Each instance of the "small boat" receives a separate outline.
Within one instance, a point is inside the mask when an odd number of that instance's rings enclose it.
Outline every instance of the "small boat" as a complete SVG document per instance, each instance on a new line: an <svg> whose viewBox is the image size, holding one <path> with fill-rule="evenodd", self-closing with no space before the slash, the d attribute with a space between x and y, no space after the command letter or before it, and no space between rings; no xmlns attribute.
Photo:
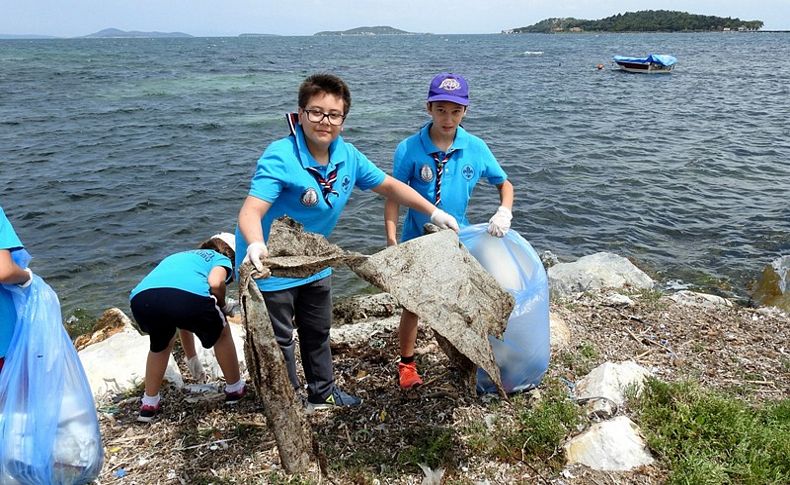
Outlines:
<svg viewBox="0 0 790 485"><path fill-rule="evenodd" d="M667 73L671 72L677 60L676 58L670 55L661 55L651 54L643 58L639 58L620 56L614 56L613 59L620 69L624 71L636 73Z"/></svg>

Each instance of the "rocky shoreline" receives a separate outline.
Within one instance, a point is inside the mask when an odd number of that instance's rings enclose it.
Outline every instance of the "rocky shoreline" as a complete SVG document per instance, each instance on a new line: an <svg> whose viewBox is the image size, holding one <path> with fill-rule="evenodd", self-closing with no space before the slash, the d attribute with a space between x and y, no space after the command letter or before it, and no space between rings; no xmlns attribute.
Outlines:
<svg viewBox="0 0 790 485"><path fill-rule="evenodd" d="M790 316L775 308L744 308L720 297L689 292L666 294L653 290L651 280L621 257L597 255L570 268L561 264L549 269L553 298L550 306L552 357L544 382L566 382L572 399L583 400L584 379L591 373L618 375L612 387L621 393L593 402L585 425L570 432L555 454L567 460L574 440L605 422L620 423L632 418L627 401L622 401L622 387L633 381L610 369L637 366L647 374L668 382L693 380L710 389L727 390L754 406L790 396ZM473 397L464 392L432 336L420 329L418 359L427 383L416 392L402 393L396 384L398 306L386 293L338 301L335 317L332 340L338 379L343 387L365 399L362 408L308 416L330 474L327 478L335 483L422 483L439 470L419 467L406 455L424 437L447 431L450 442L443 478L458 483L662 483L668 466L655 456L632 469L612 469L612 465L568 461L560 468L524 457L520 462L477 455L475 442L485 430L518 418L521 395L506 401L493 396ZM231 409L223 407L218 387L191 381L184 366L171 361L172 386L164 391L165 408L161 418L149 426L134 422L139 402L139 379L124 377L93 379L97 399L106 457L100 481L138 483L291 483L281 469L274 440L255 399L248 399ZM137 340L147 349L147 339L136 332L118 309L107 312L108 325L80 352L81 356L92 353L104 356L84 366L89 375L98 368L106 370L113 352L129 353ZM118 336L126 338L119 351L96 352ZM136 364L132 359L121 367L133 373ZM616 403L615 408L599 409L608 400ZM537 400L543 385L528 398Z"/></svg>

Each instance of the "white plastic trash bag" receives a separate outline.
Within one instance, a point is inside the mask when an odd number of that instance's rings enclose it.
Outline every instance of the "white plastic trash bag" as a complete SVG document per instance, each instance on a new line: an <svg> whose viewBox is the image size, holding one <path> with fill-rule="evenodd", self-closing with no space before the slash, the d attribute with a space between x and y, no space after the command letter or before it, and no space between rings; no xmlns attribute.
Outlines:
<svg viewBox="0 0 790 485"><path fill-rule="evenodd" d="M32 284L24 289L11 284L5 286L12 294L18 317L14 332L0 377L0 477L2 483L47 484L81 484L90 482L98 476L103 462L103 452L97 416L91 390L76 351L62 324L59 302L55 293L40 277L35 275Z"/></svg>
<svg viewBox="0 0 790 485"><path fill-rule="evenodd" d="M487 234L487 224L479 224L463 228L459 235L460 240L477 260L497 281L500 285L515 297L515 305L510 317L502 341L489 336L505 391L509 393L526 390L538 385L547 369L550 355L548 279L540 258L528 242L512 229L501 239ZM477 386L479 391L487 393L497 393L496 387L487 374L479 368Z"/></svg>

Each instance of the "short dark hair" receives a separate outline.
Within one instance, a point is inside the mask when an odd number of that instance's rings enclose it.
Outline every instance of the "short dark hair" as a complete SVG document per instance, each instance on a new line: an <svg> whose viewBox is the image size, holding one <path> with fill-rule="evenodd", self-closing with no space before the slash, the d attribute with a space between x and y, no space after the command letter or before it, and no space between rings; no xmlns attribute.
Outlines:
<svg viewBox="0 0 790 485"><path fill-rule="evenodd" d="M201 243L198 247L198 249L204 249L213 250L229 258L233 267L235 267L235 251L224 241L220 239L215 237L207 240Z"/></svg>
<svg viewBox="0 0 790 485"><path fill-rule="evenodd" d="M340 97L344 102L344 115L347 115L350 110L351 104L351 98L350 91L345 82L336 75L325 73L318 73L307 77L299 87L298 100L299 107L303 109L306 108L308 101L314 96L320 93L324 93L334 95Z"/></svg>

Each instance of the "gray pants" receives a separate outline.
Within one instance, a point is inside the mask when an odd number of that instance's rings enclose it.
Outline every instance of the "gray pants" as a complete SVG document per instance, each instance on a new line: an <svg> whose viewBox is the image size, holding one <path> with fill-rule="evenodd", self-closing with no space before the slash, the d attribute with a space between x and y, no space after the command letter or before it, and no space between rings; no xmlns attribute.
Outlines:
<svg viewBox="0 0 790 485"><path fill-rule="evenodd" d="M283 290L262 293L272 324L276 339L283 352L290 381L296 390L301 386L296 372L295 355L295 343L293 337L293 328L297 328L302 364L307 383L309 396L324 399L331 393L334 383L332 358L329 339L332 316L331 276L300 286Z"/></svg>

